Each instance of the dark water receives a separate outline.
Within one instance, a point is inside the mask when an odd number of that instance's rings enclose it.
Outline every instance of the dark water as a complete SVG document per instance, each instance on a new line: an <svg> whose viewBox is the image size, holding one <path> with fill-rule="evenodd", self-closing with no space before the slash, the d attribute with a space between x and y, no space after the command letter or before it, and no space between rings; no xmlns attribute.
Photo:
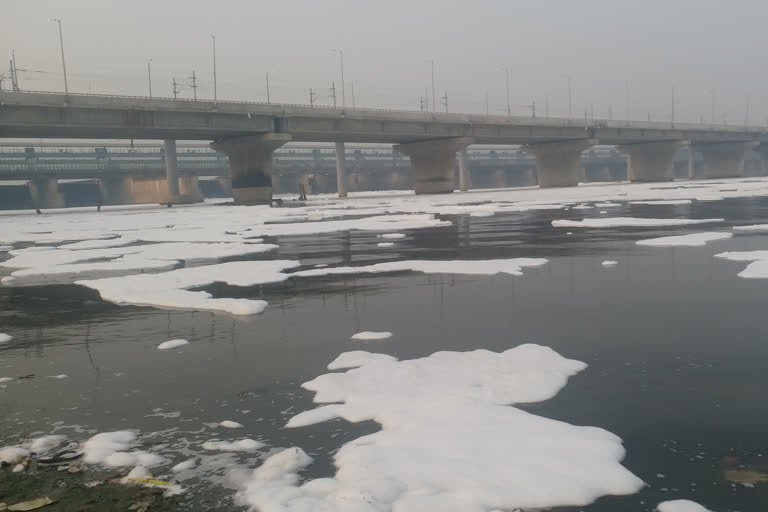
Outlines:
<svg viewBox="0 0 768 512"><path fill-rule="evenodd" d="M187 449L222 432L200 425L230 419L246 424L246 429L223 433L260 439L273 447L300 446L317 459L305 474L309 477L332 475L332 455L344 442L378 429L374 423L352 425L340 420L298 429L280 428L293 414L310 408L312 396L298 385L326 372L325 366L343 351L365 348L347 339L360 330L391 330L396 334L390 341L369 347L404 359L426 356L438 350L506 349L528 341L549 346L563 355L589 363L554 399L524 407L537 414L576 424L600 426L622 437L627 453L624 465L650 485L635 496L606 497L580 511L651 511L661 500L689 498L718 511L762 511L768 504L768 483L749 487L724 480L724 457L753 470L768 472L768 316L766 312L768 281L739 279L736 275L746 264L712 258L720 251L768 249L768 235L743 235L697 248L656 248L635 246L636 239L768 222L768 199L740 199L681 206L627 206L610 210L610 216L727 218L721 225L649 229L575 229L551 228L552 218L578 218L595 211L544 211L479 218L451 216L453 227L411 231L395 249L377 249L375 234L360 232L279 239L280 252L270 258L301 259L304 264L359 264L398 259L468 259L546 257L551 261L539 269L526 269L524 277L427 275L408 273L311 278L247 289L216 285L208 289L218 296L264 297L271 304L264 314L247 320L206 313L117 306L102 302L95 292L71 285L0 289L0 331L15 336L12 343L0 349L0 376L36 375L34 379L11 382L0 394L0 445L63 425L78 425L99 431L131 428L160 433L144 441L172 450ZM192 491L186 496L192 510L207 510L231 491ZM156 344L179 336L192 342L181 351L155 351ZM206 477L226 487L226 468L212 468ZM256 467L259 458L242 453L232 459ZM607 270L599 263L609 258L621 262ZM179 411L179 418L147 415ZM64 373L70 378L59 380L46 377ZM238 509L230 504L216 510Z"/></svg>

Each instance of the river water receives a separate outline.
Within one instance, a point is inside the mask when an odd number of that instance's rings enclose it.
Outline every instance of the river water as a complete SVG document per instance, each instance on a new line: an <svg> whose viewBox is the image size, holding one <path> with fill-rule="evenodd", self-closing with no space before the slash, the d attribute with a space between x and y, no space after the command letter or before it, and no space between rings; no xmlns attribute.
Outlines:
<svg viewBox="0 0 768 512"><path fill-rule="evenodd" d="M768 484L736 481L728 470L768 473L768 409L765 405L768 316L765 312L768 281L736 277L746 264L713 258L718 252L768 249L768 233L745 233L701 247L643 247L636 240L712 230L713 226L565 229L552 227L552 220L606 217L599 206L588 209L551 209L497 213L491 216L438 215L451 225L410 230L392 247L380 247L376 232L352 231L264 238L280 247L270 254L230 258L300 260L303 267L371 264L395 260L481 260L507 258L548 258L547 265L525 269L522 276L396 273L318 276L248 287L214 284L203 288L217 297L263 298L270 304L262 315L243 317L211 312L119 305L101 299L97 291L67 282L0 287L0 330L14 339L0 348L0 376L16 377L0 390L0 446L55 432L80 441L97 432L132 429L142 432L142 446L179 461L201 455L200 443L223 435L215 423L228 419L244 424L236 435L264 441L270 447L256 453L217 453L199 460L200 466L182 480L186 492L181 499L192 510L241 510L233 497L244 474L280 447L300 446L316 460L300 476L305 479L333 476L333 456L344 443L380 429L374 421L355 423L338 420L296 429L283 428L292 415L312 408L313 393L299 385L327 372L326 366L342 352L359 349L386 353L403 360L421 358L438 351L505 350L523 343L536 343L588 364L553 398L519 407L538 416L606 429L622 439L626 454L622 464L647 484L637 494L602 497L589 506L562 509L609 512L651 510L663 500L692 499L716 511L759 511L768 503ZM618 201L610 210L610 217L725 218L714 230L727 232L733 226L768 222L768 198L756 195L677 205L641 205ZM348 338L361 330L393 331L392 339L361 345ZM158 342L183 337L191 344L174 351L155 351ZM33 216L6 216L0 222L29 223ZM619 261L615 268L602 267L604 260Z"/></svg>

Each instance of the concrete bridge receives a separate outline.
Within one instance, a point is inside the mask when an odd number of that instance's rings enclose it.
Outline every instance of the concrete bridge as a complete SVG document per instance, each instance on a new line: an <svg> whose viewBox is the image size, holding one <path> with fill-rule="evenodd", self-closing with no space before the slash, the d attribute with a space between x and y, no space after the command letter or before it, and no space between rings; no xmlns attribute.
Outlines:
<svg viewBox="0 0 768 512"><path fill-rule="evenodd" d="M539 186L574 186L584 178L580 153L598 144L612 145L628 155L628 176L631 181L662 181L672 179L675 154L681 146L689 147L691 176L695 153L701 154L704 177L729 177L743 174L744 154L754 148L762 155L763 166L768 165L768 132L762 127L623 121L530 118L463 114L444 114L233 102L190 101L172 99L0 92L0 137L127 139L164 139L168 201L184 200L179 184L175 139L212 141L211 148L227 155L234 201L246 204L271 202L273 151L291 141L336 143L338 195L346 195L348 184L344 143L394 143L394 149L410 158L415 193L445 193L454 191L454 167L458 153L460 190L467 190L469 183L465 149L472 144L518 145L535 157ZM56 193L48 182L38 187L41 204Z"/></svg>

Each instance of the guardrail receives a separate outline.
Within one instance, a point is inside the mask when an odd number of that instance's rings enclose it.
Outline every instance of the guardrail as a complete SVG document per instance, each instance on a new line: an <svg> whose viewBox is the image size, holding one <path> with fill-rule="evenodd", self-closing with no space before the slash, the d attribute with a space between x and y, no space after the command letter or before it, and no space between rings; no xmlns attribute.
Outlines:
<svg viewBox="0 0 768 512"><path fill-rule="evenodd" d="M450 112L429 112L400 109L388 109L365 107L336 107L324 105L316 105L225 100L195 100L153 96L108 95L81 93L64 94L48 91L29 91L17 92L1 91L0 96L0 107L5 104L5 99L28 99L35 95L39 95L50 98L64 98L63 105L71 104L67 99L74 98L128 100L140 101L156 108L163 107L173 109L181 107L204 112L218 112L220 106L260 107L266 113L285 116L298 112L288 112L288 109L301 109L303 114L314 111L344 116L348 113L379 113L407 115L414 119L429 120L460 121L470 123L505 123L527 125L573 127L582 127L586 129L619 128L717 132L757 133L768 136L768 126L752 126L706 123L690 123L599 119L593 118L570 118L536 117Z"/></svg>

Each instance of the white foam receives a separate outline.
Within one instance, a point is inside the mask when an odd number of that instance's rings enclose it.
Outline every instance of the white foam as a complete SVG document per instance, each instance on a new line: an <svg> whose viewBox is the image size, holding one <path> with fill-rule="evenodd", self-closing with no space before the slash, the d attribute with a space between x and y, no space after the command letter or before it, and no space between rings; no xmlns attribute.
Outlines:
<svg viewBox="0 0 768 512"><path fill-rule="evenodd" d="M31 452L38 454L45 453L61 444L66 438L66 436L60 435L47 435L33 439L25 445Z"/></svg>
<svg viewBox="0 0 768 512"><path fill-rule="evenodd" d="M752 262L744 270L737 274L740 277L750 279L764 279L768 278L768 250L757 250L755 251L731 252L725 252L714 255L715 257L732 261L747 261Z"/></svg>
<svg viewBox="0 0 768 512"><path fill-rule="evenodd" d="M630 201L630 204L635 205L676 205L691 204L693 200L687 199L682 199L678 200L656 200L634 201Z"/></svg>
<svg viewBox="0 0 768 512"><path fill-rule="evenodd" d="M608 268L616 266L620 262L611 260L606 260L601 263L601 265L604 267Z"/></svg>
<svg viewBox="0 0 768 512"><path fill-rule="evenodd" d="M16 464L22 460L22 459L30 454L29 450L16 446L8 446L6 447L0 448L0 462L11 465L12 464Z"/></svg>
<svg viewBox="0 0 768 512"><path fill-rule="evenodd" d="M112 467L123 467L140 465L149 467L165 463L166 459L159 455L140 450L127 451L135 445L136 435L135 431L124 430L97 434L83 442L83 462L90 464L100 464Z"/></svg>
<svg viewBox="0 0 768 512"><path fill-rule="evenodd" d="M229 420L226 420L219 423L219 426L227 428L241 428L245 426L237 422Z"/></svg>
<svg viewBox="0 0 768 512"><path fill-rule="evenodd" d="M441 273L445 274L492 275L503 273L518 276L522 275L522 269L529 267L540 267L549 261L543 258L514 258L512 259L480 260L451 260L447 261L409 260L389 262L353 267L334 267L306 270L293 273L292 275L305 277L344 274L369 273L380 273L410 271L432 274Z"/></svg>
<svg viewBox="0 0 768 512"><path fill-rule="evenodd" d="M349 339L356 340L382 340L387 339L392 337L392 332L363 331L355 334Z"/></svg>
<svg viewBox="0 0 768 512"><path fill-rule="evenodd" d="M315 402L329 404L293 417L287 427L299 427L338 417L354 422L374 420L382 426L380 431L345 444L335 455L336 475L299 484L297 472L312 461L301 449L293 448L272 456L257 469L238 496L242 503L260 510L338 510L381 511L402 510L487 511L586 505L602 495L635 493L644 484L619 464L624 454L619 437L595 427L580 427L530 414L505 404L535 402L553 397L565 384L568 377L586 368L584 363L563 358L550 349L535 345L525 345L500 353L479 350L471 352L439 352L422 359L398 361L393 358L372 357L361 366L343 373L328 373L302 385L315 393Z"/></svg>
<svg viewBox="0 0 768 512"><path fill-rule="evenodd" d="M79 274L87 272L121 272L141 270L169 270L179 265L183 261L187 263L213 261L229 257L263 253L277 248L277 245L267 244L233 243L200 243L182 242L180 243L164 243L105 248L71 250L60 248L34 248L35 250L24 249L12 252L13 258L0 263L0 266L23 269L14 271L12 275L16 277L69 274Z"/></svg>
<svg viewBox="0 0 768 512"><path fill-rule="evenodd" d="M380 247L384 248L396 246L394 242L380 242L382 243L378 243L377 246Z"/></svg>
<svg viewBox="0 0 768 512"><path fill-rule="evenodd" d="M8 285L12 283L16 280L16 278L12 276L5 276L1 278L0 279L0 284Z"/></svg>
<svg viewBox="0 0 768 512"><path fill-rule="evenodd" d="M618 227L644 227L675 226L723 222L723 218L703 219L669 219L647 218L621 217L614 217L612 218L588 218L580 221L566 220L553 220L551 224L555 227L607 228Z"/></svg>
<svg viewBox="0 0 768 512"><path fill-rule="evenodd" d="M761 232L768 231L768 224L753 224L755 225L735 226L732 229L735 231L750 232Z"/></svg>
<svg viewBox="0 0 768 512"><path fill-rule="evenodd" d="M250 439L244 439L236 441L219 441L215 440L207 441L202 444L202 448L206 450L225 451L229 452L252 451L256 450L265 446L264 443Z"/></svg>
<svg viewBox="0 0 768 512"><path fill-rule="evenodd" d="M708 509L695 502L688 500L672 500L670 501L666 501L659 504L656 509L659 512L713 512Z"/></svg>
<svg viewBox="0 0 768 512"><path fill-rule="evenodd" d="M63 379L68 378L68 375L64 374L58 374L60 375L55 375L47 376L50 378L59 379Z"/></svg>
<svg viewBox="0 0 768 512"><path fill-rule="evenodd" d="M379 235L380 238L389 239L400 239L405 238L406 235L401 233L386 233Z"/></svg>
<svg viewBox="0 0 768 512"><path fill-rule="evenodd" d="M171 468L171 472L177 473L193 469L196 467L196 459L190 459L177 464Z"/></svg>
<svg viewBox="0 0 768 512"><path fill-rule="evenodd" d="M237 315L251 315L260 313L268 306L264 300L222 298L213 298L209 293L200 291L188 291L189 288L206 286L216 282L222 282L235 286L251 286L284 281L291 276L281 271L301 265L298 261L273 260L275 261L242 261L179 269L164 273L132 275L94 280L77 281L77 284L97 290L103 299L119 304L149 305L164 308L221 311Z"/></svg>
<svg viewBox="0 0 768 512"><path fill-rule="evenodd" d="M164 350L176 348L185 345L189 344L189 341L184 339L174 339L163 342L156 347L159 350Z"/></svg>
<svg viewBox="0 0 768 512"><path fill-rule="evenodd" d="M9 335L4 333L0 333L0 344L3 344L8 342L12 340L13 339L12 336Z"/></svg>
<svg viewBox="0 0 768 512"><path fill-rule="evenodd" d="M640 240L636 242L637 245L659 247L674 247L683 246L696 247L703 246L712 241L723 240L731 238L733 234L729 232L704 232L685 235L669 236Z"/></svg>
<svg viewBox="0 0 768 512"><path fill-rule="evenodd" d="M119 247L132 244L139 242L139 239L118 236L114 238L108 239L87 240L63 245L59 246L60 249L75 250L86 250L104 248Z"/></svg>
<svg viewBox="0 0 768 512"><path fill-rule="evenodd" d="M0 384L6 383L11 381L14 379L11 377L0 377Z"/></svg>

